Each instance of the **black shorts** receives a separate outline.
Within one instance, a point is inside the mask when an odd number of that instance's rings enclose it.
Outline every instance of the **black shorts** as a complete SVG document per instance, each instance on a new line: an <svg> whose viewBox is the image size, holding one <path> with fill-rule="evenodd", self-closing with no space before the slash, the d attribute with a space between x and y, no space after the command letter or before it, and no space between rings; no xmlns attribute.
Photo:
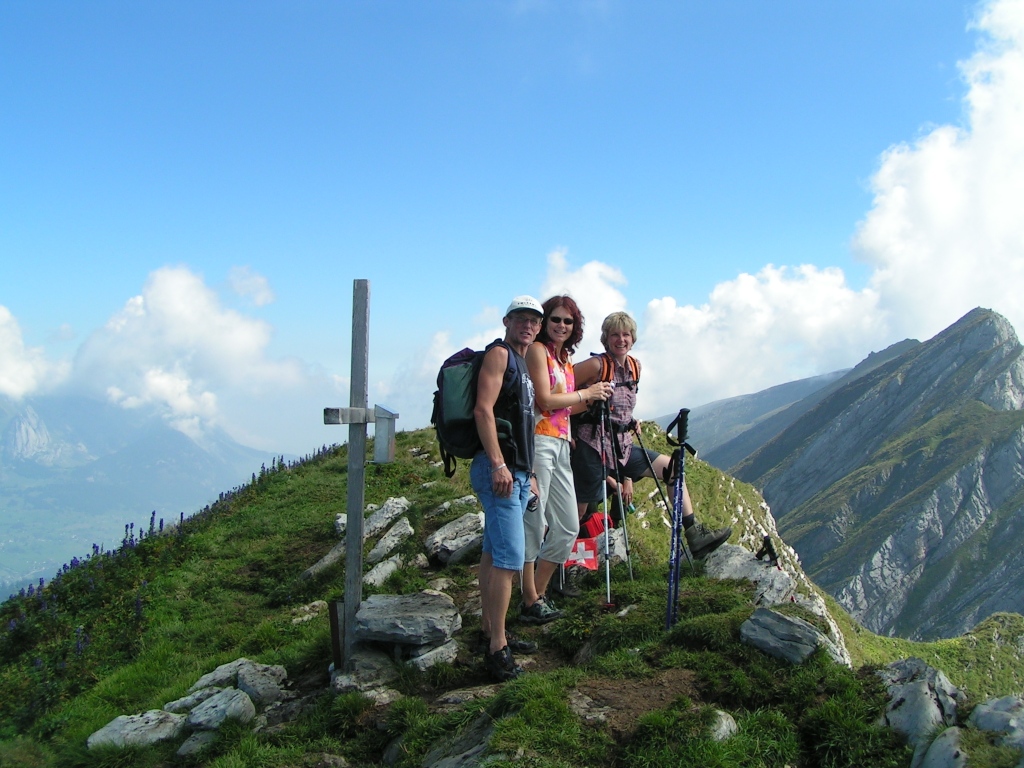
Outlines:
<svg viewBox="0 0 1024 768"><path fill-rule="evenodd" d="M588 444L577 440L571 454L571 462L577 503L586 503L603 501L605 494L605 479L609 474L614 476L614 471L609 472L603 467L600 453ZM650 471L648 460L644 456L643 449L633 443L625 467L619 467L622 479L628 478L636 481ZM646 453L652 464L661 454L648 449Z"/></svg>

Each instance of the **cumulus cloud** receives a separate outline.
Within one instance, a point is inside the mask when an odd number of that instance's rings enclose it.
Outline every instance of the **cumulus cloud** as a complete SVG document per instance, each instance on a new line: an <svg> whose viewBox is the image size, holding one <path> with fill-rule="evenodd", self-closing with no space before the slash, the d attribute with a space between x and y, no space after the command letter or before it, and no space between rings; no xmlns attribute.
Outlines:
<svg viewBox="0 0 1024 768"><path fill-rule="evenodd" d="M267 278L254 272L247 266L240 267L236 266L229 271L228 282L231 289L238 295L249 299L257 307L264 306L271 303L276 299Z"/></svg>
<svg viewBox="0 0 1024 768"><path fill-rule="evenodd" d="M207 286L201 277L184 267L165 267L150 274L141 294L128 300L103 328L93 333L79 351L74 364L75 381L105 395L123 407L155 406L161 410L172 425L197 439L210 427L224 427L236 435L252 436L233 418L226 418L227 411L273 396L285 399L289 392L308 386L308 374L298 362L273 360L266 354L272 331L266 323L223 307L216 293Z"/></svg>
<svg viewBox="0 0 1024 768"><path fill-rule="evenodd" d="M645 364L638 410L649 417L737 395L757 391L776 384L851 366L874 348L886 334L884 318L877 310L878 297L872 289L852 290L840 269L804 265L793 268L768 265L755 275L745 274L715 287L707 303L699 307L678 305L671 296L650 301L639 320L636 354Z"/></svg>
<svg viewBox="0 0 1024 768"><path fill-rule="evenodd" d="M895 332L931 336L977 305L991 308L1006 316L1018 329L1024 328L1024 304L1020 289L1024 275L1024 218L1020 214L1020 201L1024 199L1024 62L1024 1L1004 0L986 5L973 26L983 34L978 51L959 66L968 88L964 102L964 126L937 126L913 142L896 145L883 154L880 166L872 180L873 206L858 228L853 247L874 269L870 284L880 297L880 307L890 314Z"/></svg>
<svg viewBox="0 0 1024 768"><path fill-rule="evenodd" d="M42 349L25 346L20 326L17 320L7 308L0 304L0 394L16 399L39 392L60 382L66 374L66 365L61 363L52 363L47 360Z"/></svg>
<svg viewBox="0 0 1024 768"><path fill-rule="evenodd" d="M548 269L538 298L542 301L551 296L564 294L572 296L577 303L585 319L584 348L597 349L601 321L610 312L626 310L627 300L621 289L628 284L626 277L619 269L598 261L589 261L576 270L570 267L567 250L563 248L555 250L548 255Z"/></svg>

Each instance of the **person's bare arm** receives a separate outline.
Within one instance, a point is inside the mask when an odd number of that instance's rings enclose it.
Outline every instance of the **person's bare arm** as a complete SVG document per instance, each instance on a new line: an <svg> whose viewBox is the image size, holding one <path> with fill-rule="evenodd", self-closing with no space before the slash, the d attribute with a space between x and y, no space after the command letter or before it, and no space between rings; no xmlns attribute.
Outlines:
<svg viewBox="0 0 1024 768"><path fill-rule="evenodd" d="M534 343L529 347L526 358L528 369L534 386L536 403L540 409L549 413L558 409L572 408L574 413L585 409L590 401L607 399L610 388L598 381L586 388L577 387L572 393L552 393L550 385L550 375L548 370L546 349L544 343Z"/></svg>
<svg viewBox="0 0 1024 768"><path fill-rule="evenodd" d="M570 406L573 414L585 411L589 406L590 402L607 399L612 395L613 387L612 383L599 381L601 366L600 357L591 357L573 366L576 390L581 393L581 397L577 398L577 402Z"/></svg>
<svg viewBox="0 0 1024 768"><path fill-rule="evenodd" d="M507 497L511 495L513 484L512 470L505 465L497 434L494 407L500 394L505 372L507 368L509 351L504 346L496 345L485 354L478 377L476 404L474 410L474 416L479 436L485 452L491 464L493 489L497 495Z"/></svg>

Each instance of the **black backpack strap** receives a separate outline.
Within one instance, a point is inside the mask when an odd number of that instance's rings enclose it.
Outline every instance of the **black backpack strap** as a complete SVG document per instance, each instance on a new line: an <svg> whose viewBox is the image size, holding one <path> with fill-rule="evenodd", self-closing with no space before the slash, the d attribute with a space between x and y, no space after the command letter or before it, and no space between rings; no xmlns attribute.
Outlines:
<svg viewBox="0 0 1024 768"><path fill-rule="evenodd" d="M457 462L456 457L448 453L443 446L439 444L439 450L444 469L444 473L447 478L453 477L457 468Z"/></svg>
<svg viewBox="0 0 1024 768"><path fill-rule="evenodd" d="M489 352L494 346L502 346L507 350L508 356L508 364L503 378L500 396L508 397L512 390L514 381L519 373L519 367L517 355L507 343L502 339L496 339L486 347L484 351Z"/></svg>

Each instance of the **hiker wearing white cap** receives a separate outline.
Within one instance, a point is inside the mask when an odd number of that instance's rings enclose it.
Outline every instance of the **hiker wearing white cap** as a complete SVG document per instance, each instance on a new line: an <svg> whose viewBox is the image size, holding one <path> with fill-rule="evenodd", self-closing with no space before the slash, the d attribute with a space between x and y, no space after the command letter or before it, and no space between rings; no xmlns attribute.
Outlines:
<svg viewBox="0 0 1024 768"><path fill-rule="evenodd" d="M504 315L505 336L488 347L480 367L474 416L482 448L474 457L470 469L470 480L484 510L485 518L483 548L479 572L482 608L481 632L489 640L484 650L484 664L491 675L500 680L512 679L523 672L513 658L513 646L525 651L530 644L515 639L505 629L505 619L511 598L514 576L522 571L525 558L525 540L523 517L531 492L530 479L534 457L534 391L524 356L540 330L543 310L536 298L524 295L513 298Z"/></svg>

